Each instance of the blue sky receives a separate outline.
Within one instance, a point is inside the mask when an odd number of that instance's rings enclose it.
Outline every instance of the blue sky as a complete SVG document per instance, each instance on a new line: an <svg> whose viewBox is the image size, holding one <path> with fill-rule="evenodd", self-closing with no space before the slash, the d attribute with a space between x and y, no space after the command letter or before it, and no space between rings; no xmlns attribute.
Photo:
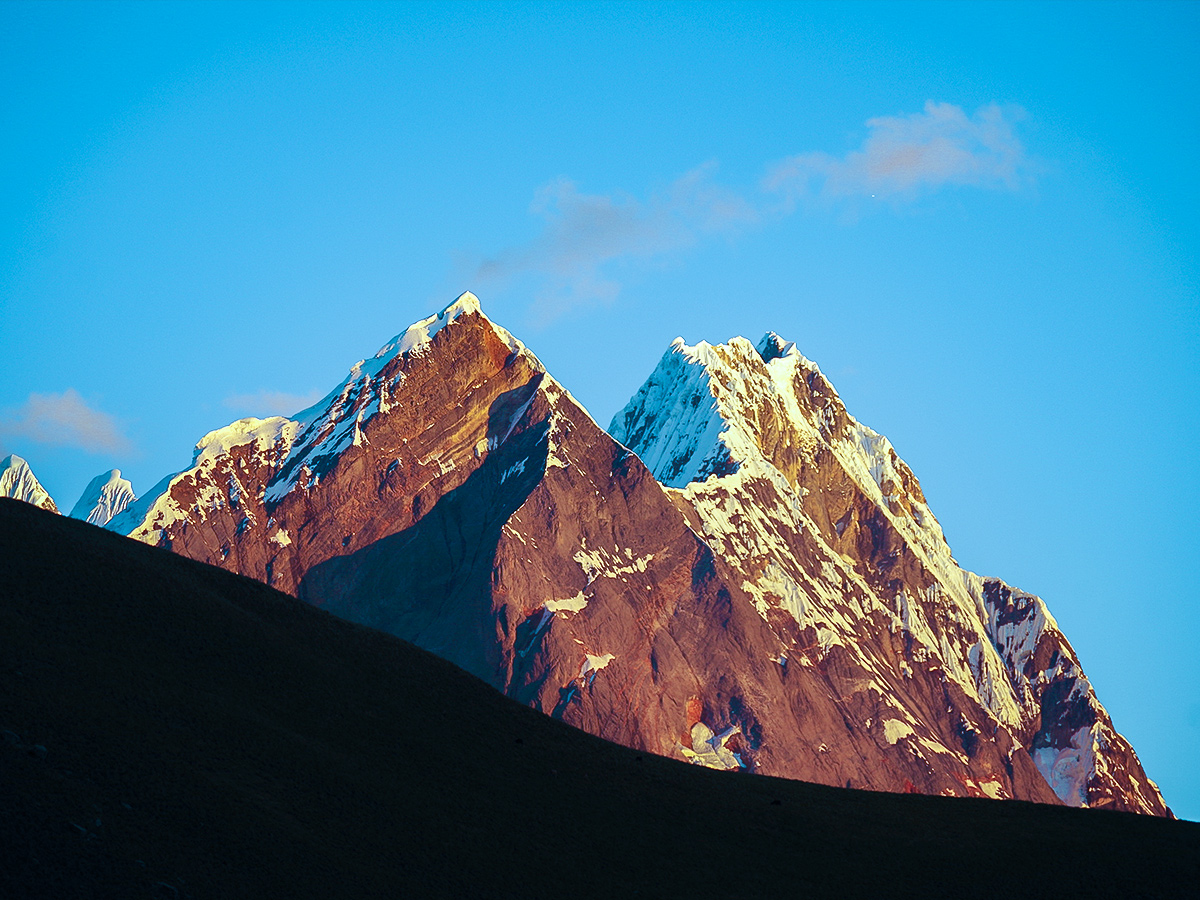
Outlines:
<svg viewBox="0 0 1200 900"><path fill-rule="evenodd" d="M24 455L59 504L69 509L91 476L117 465L140 491L186 464L198 437L242 415L295 412L404 327L471 288L491 317L522 337L602 424L624 404L677 334L691 342L778 331L824 368L857 418L889 436L917 474L961 564L1044 595L1113 716L1178 814L1200 820L1200 675L1194 659L1200 619L1194 588L1200 374L1200 101L1200 6L1193 4L527 4L523 5L9 4L0 9L0 451Z"/></svg>

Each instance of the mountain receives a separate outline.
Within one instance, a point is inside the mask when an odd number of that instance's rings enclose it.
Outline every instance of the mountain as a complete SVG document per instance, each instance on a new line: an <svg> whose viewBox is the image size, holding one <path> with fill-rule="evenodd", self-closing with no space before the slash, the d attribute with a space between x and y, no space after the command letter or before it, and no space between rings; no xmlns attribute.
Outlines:
<svg viewBox="0 0 1200 900"><path fill-rule="evenodd" d="M119 469L113 469L95 477L87 486L70 512L70 517L82 519L96 525L104 525L136 499L131 482L123 478Z"/></svg>
<svg viewBox="0 0 1200 900"><path fill-rule="evenodd" d="M265 582L342 617L401 636L463 667L514 699L616 743L708 766L875 790L1011 798L1169 815L1163 800L1101 705L1042 600L958 568L912 474L884 438L850 418L827 379L791 345L771 334L757 347L740 338L721 346L676 344L606 433L519 341L484 316L474 295L466 295L397 336L316 404L293 418L245 419L203 437L188 469L169 477L111 521L108 528Z"/></svg>
<svg viewBox="0 0 1200 900"><path fill-rule="evenodd" d="M0 499L0 795L5 799L0 824L0 896L30 898L375 897L675 897L684 896L897 898L994 896L1136 898L1189 896L1200 879L1200 824L1035 804L869 792L712 771L606 743L507 699L462 670L404 641L340 620L253 581L21 503Z"/></svg>
<svg viewBox="0 0 1200 900"><path fill-rule="evenodd" d="M57 506L33 473L25 459L14 454L0 460L0 497L7 497L23 501L53 512L58 512Z"/></svg>
<svg viewBox="0 0 1200 900"><path fill-rule="evenodd" d="M787 663L815 667L849 686L841 706L846 715L932 765L931 755L983 755L992 771L1011 769L1018 750L1023 748L1062 803L1075 806L1110 807L1160 814L1166 811L1160 794L1096 697L1073 650L1040 598L959 568L913 474L885 438L853 419L817 366L776 334L767 333L756 347L741 337L722 345L674 343L645 384L609 426L611 434L641 456L742 586L778 637ZM963 786L990 796L1010 796L1002 778L990 777Z"/></svg>

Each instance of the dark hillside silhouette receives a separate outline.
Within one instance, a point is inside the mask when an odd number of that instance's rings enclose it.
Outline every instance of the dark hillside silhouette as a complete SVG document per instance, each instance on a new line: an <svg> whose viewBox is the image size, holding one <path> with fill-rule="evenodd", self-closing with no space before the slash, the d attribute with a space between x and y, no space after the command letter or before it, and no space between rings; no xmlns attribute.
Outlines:
<svg viewBox="0 0 1200 900"><path fill-rule="evenodd" d="M97 898L634 897L1183 897L1200 885L1200 825L1154 817L1032 804L856 791L703 769L607 743L520 705L453 665L396 638L336 618L256 582L13 500L0 503L0 897Z"/></svg>

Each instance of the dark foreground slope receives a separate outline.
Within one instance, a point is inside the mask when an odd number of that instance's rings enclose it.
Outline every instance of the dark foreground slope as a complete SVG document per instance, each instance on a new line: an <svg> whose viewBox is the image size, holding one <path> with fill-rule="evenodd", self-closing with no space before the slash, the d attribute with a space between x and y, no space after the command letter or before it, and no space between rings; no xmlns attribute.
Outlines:
<svg viewBox="0 0 1200 900"><path fill-rule="evenodd" d="M450 664L399 640L336 619L258 583L12 500L0 500L0 814L0 897L62 897L676 897L692 895L748 897L1167 897L1184 896L1200 882L1200 824L1031 804L852 791L702 769L611 745L517 704Z"/></svg>

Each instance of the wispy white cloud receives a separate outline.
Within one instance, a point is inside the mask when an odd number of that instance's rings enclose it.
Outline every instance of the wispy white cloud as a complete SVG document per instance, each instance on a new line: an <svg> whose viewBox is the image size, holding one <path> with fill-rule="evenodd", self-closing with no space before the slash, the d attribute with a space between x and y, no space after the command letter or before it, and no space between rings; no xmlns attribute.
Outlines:
<svg viewBox="0 0 1200 900"><path fill-rule="evenodd" d="M928 101L921 113L874 118L867 121L869 133L861 147L840 157L818 152L798 154L772 166L763 187L790 195L819 195L829 198L870 195L905 198L946 186L968 186L992 189L1015 189L1030 176L1031 163L1013 128L1025 115L1020 108L988 104L969 116L959 106Z"/></svg>
<svg viewBox="0 0 1200 900"><path fill-rule="evenodd" d="M755 221L758 213L743 197L713 181L714 164L709 163L690 171L671 184L666 191L642 201L627 195L591 195L581 193L573 182L563 177L538 189L529 211L543 218L545 225L540 234L527 244L508 248L479 265L474 277L486 283L502 283L531 273L542 280L534 312L544 321L555 317L568 308L613 300L621 288L610 269L622 263L649 260L692 245L703 236L730 232Z"/></svg>
<svg viewBox="0 0 1200 900"><path fill-rule="evenodd" d="M91 407L75 389L69 388L61 394L32 393L20 407L0 415L0 435L7 439L22 438L49 445L77 447L89 452L127 452L133 448L118 422L113 416Z"/></svg>
<svg viewBox="0 0 1200 900"><path fill-rule="evenodd" d="M255 393L232 395L222 401L224 406L235 411L256 416L280 415L290 416L316 403L323 395L315 390L303 395L267 390L261 390Z"/></svg>
<svg viewBox="0 0 1200 900"><path fill-rule="evenodd" d="M1025 113L1017 106L985 105L969 116L960 106L929 101L921 112L868 119L868 135L860 147L839 156L821 152L801 153L769 165L758 191L740 193L715 181L715 163L707 163L683 175L662 192L643 200L624 194L583 194L572 180L561 178L538 189L529 211L543 219L543 229L529 242L505 249L475 268L474 281L499 287L516 279L532 278L537 285L533 314L543 323L571 309L612 301L621 290L620 280L630 269L687 249L714 235L730 234L760 222L790 215L801 199L849 202L856 197L884 197L898 204L949 186L1012 190L1032 180L1033 166L1014 129Z"/></svg>

